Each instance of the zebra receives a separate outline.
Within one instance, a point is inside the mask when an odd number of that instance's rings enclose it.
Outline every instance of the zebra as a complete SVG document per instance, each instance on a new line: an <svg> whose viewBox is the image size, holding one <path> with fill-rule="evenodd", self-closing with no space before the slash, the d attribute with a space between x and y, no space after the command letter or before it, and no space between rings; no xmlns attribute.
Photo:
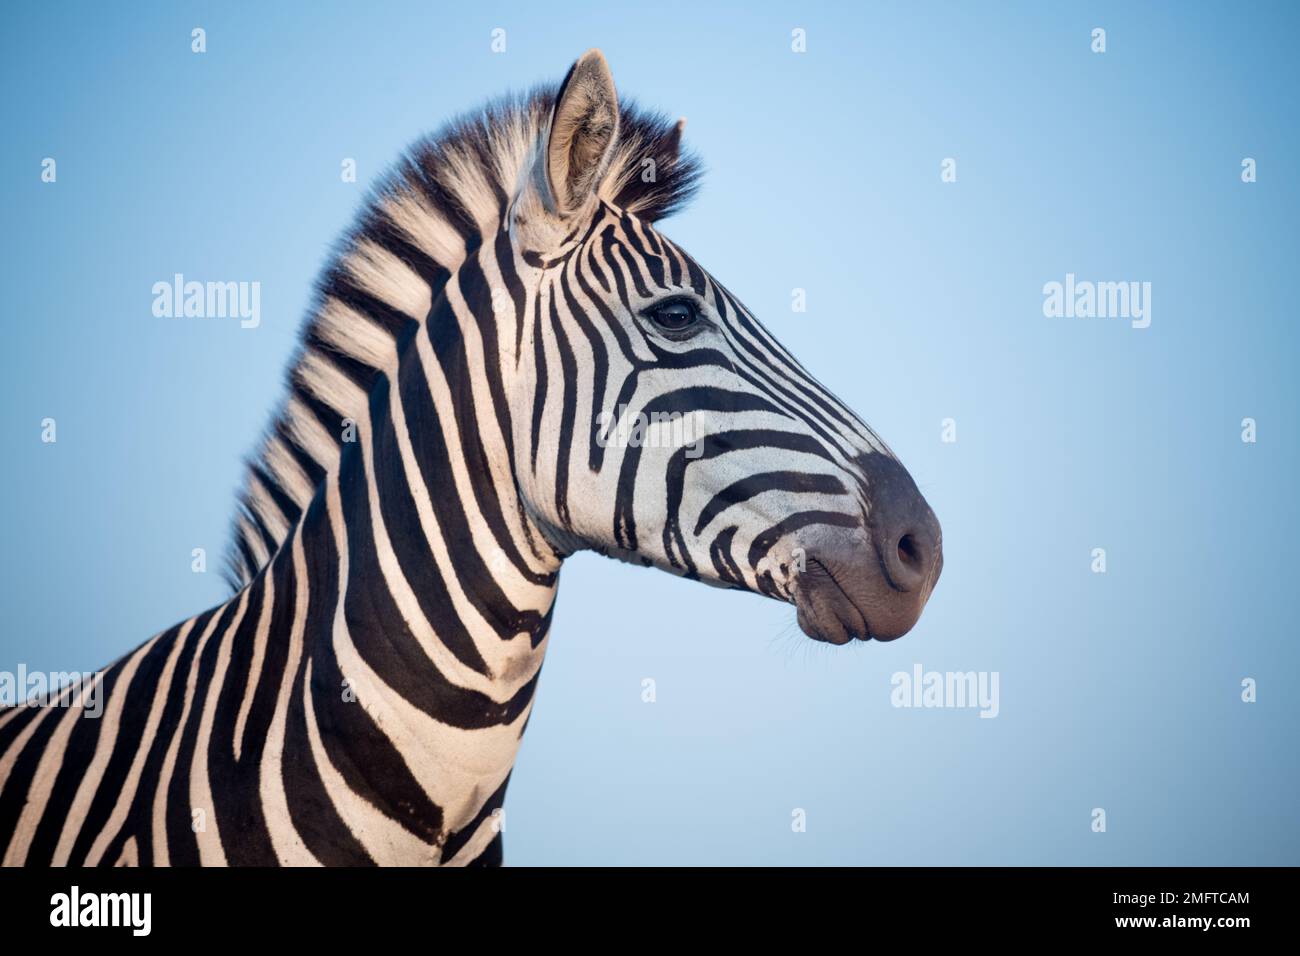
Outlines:
<svg viewBox="0 0 1300 956"><path fill-rule="evenodd" d="M914 626L942 571L941 528L913 479L882 440L795 361L734 296L655 226L696 192L701 162L682 143L683 124L619 100L606 59L593 49L573 63L563 82L502 99L417 142L375 188L321 278L279 409L247 467L229 561L232 597L166 630L47 706L15 706L0 713L0 856L5 865L500 865L503 799L540 676L563 559L582 549L794 604L800 629L816 641L895 640ZM81 719L91 694L99 695L100 718Z"/></svg>

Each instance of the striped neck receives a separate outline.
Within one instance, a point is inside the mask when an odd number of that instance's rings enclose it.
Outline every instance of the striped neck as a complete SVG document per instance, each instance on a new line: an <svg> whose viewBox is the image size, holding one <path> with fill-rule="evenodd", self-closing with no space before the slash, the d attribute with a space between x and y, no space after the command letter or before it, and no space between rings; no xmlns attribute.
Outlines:
<svg viewBox="0 0 1300 956"><path fill-rule="evenodd" d="M447 862L477 857L492 844L499 827L495 818L531 706L546 643L560 562L531 520L516 488L509 408L505 400L497 336L482 266L476 255L448 282L425 323L411 327L400 348L396 382L381 374L370 391L368 407L294 533L251 588L295 591L299 599L289 641L300 640L302 696L312 754L323 789L356 844L316 849L342 861Z"/></svg>
<svg viewBox="0 0 1300 956"><path fill-rule="evenodd" d="M81 708L22 707L0 712L0 863L272 865L461 864L501 860L500 810L545 651L560 561L533 524L518 493L503 370L514 361L499 359L484 270L497 271L486 251L448 281L425 322L403 335L394 371L380 374L355 420L355 433L265 566L229 601L163 632L102 672L103 717L80 721Z"/></svg>

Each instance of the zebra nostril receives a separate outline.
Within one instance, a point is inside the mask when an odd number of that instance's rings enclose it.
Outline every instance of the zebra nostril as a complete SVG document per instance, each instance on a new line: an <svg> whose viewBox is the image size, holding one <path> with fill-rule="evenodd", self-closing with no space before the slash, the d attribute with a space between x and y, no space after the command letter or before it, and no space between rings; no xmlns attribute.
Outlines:
<svg viewBox="0 0 1300 956"><path fill-rule="evenodd" d="M923 562L920 545L913 534L907 532L899 540L897 547L897 552L900 562L905 566L919 571L923 571Z"/></svg>
<svg viewBox="0 0 1300 956"><path fill-rule="evenodd" d="M942 566L942 533L937 519L911 477L897 460L887 455L873 453L858 458L867 492L868 505L864 523L875 550L879 566L893 591L926 595L933 585Z"/></svg>
<svg viewBox="0 0 1300 956"><path fill-rule="evenodd" d="M923 587L932 564L938 540L921 524L905 531L896 538L890 547L890 537L882 541L882 558L891 583L895 589L902 591L913 591Z"/></svg>

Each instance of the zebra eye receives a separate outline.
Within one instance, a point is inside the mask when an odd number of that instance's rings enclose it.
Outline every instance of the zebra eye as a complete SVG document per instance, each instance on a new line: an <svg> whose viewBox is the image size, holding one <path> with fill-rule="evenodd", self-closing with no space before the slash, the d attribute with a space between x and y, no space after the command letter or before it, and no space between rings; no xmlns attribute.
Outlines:
<svg viewBox="0 0 1300 956"><path fill-rule="evenodd" d="M654 305L645 310L645 315L662 331L673 336L679 336L698 325L701 318L698 308L695 303L687 299L672 299Z"/></svg>

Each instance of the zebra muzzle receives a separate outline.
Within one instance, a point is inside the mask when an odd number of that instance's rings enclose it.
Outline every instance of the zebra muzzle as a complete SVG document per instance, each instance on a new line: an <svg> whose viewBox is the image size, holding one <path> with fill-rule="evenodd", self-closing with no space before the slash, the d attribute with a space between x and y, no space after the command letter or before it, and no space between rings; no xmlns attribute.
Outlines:
<svg viewBox="0 0 1300 956"><path fill-rule="evenodd" d="M853 639L889 641L905 635L917 623L943 568L942 533L936 517L910 479L887 488L876 484L863 528L848 529L822 526L811 540L801 543L806 555L803 570L796 574L793 589L800 628L813 639L841 645Z"/></svg>

